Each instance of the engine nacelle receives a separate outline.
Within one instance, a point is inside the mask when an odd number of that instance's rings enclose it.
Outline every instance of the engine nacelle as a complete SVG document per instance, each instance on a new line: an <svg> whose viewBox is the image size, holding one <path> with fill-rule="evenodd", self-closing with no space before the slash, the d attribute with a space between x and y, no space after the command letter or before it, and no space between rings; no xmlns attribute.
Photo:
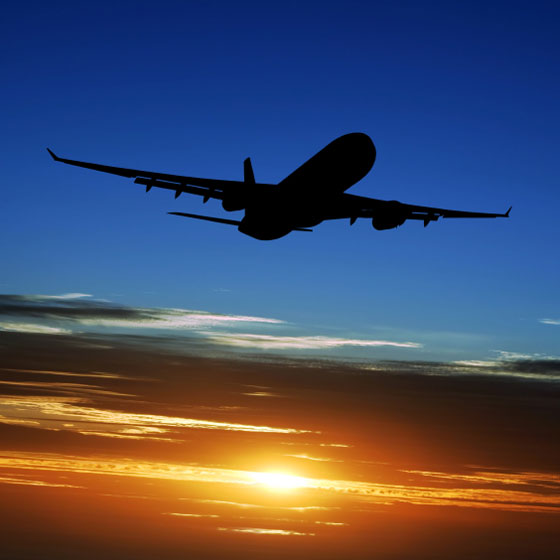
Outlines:
<svg viewBox="0 0 560 560"><path fill-rule="evenodd" d="M399 215L385 215L381 216L372 218L372 226L377 230L383 230L395 228L401 225L406 221L406 217Z"/></svg>
<svg viewBox="0 0 560 560"><path fill-rule="evenodd" d="M245 209L246 205L245 200L241 197L232 196L228 197L224 197L222 204L223 209L227 211L236 211Z"/></svg>

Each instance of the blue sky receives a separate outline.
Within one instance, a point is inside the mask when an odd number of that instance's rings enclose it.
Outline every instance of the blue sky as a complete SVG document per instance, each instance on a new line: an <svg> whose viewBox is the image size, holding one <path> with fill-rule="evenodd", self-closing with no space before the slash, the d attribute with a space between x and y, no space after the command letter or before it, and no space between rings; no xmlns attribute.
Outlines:
<svg viewBox="0 0 560 560"><path fill-rule="evenodd" d="M337 3L159 2L97 2L91 5L28 3L6 7L0 26L3 61L3 158L0 292L7 294L49 294L82 293L132 307L196 309L218 314L283 320L285 336L316 336L418 343L419 348L342 348L343 353L374 358L463 360L496 358L500 351L547 356L558 355L560 322L558 241L560 232L557 150L559 143L558 8L547 2L353 2ZM321 224L313 234L295 233L274 242L260 242L237 233L234 228L167 216L168 210L225 215L216 201L203 205L198 198L153 191L148 195L132 181L53 164L44 149L46 145L68 158L204 177L241 178L243 159L251 155L257 180L276 183L338 135L357 130L371 135L379 153L373 170L350 192L363 195L447 208L500 212L513 205L510 220L442 220L425 228L411 221L398 229L377 233L365 219L350 227L342 222Z"/></svg>

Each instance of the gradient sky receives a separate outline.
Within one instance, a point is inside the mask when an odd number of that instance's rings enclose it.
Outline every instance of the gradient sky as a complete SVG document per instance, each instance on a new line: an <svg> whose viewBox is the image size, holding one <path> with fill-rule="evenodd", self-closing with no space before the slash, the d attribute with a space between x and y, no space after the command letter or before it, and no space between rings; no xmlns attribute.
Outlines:
<svg viewBox="0 0 560 560"><path fill-rule="evenodd" d="M88 4L53 1L5 5L0 23L2 70L2 168L0 222L0 505L11 539L0 557L70 557L111 546L112 557L221 557L303 554L307 557L393 557L445 558L459 549L467 557L544 557L555 549L559 507L558 406L560 339L559 178L560 8L551 2L148 2L100 1ZM53 163L45 147L67 158L201 177L241 179L244 159L251 156L257 181L277 183L338 135L359 131L370 135L378 151L373 171L349 191L360 195L460 210L503 212L513 205L509 220L441 220L426 227L414 220L395 230L376 232L368 220L331 222L269 243L252 239L227 226L169 216L168 210L230 217L216 201L145 190L129 180ZM266 491L266 472L284 469L301 478L300 489L279 495ZM155 546L163 534L169 546L163 552Z"/></svg>
<svg viewBox="0 0 560 560"><path fill-rule="evenodd" d="M156 9L148 2L100 2L77 9L70 2L10 4L2 17L3 101L2 293L41 294L85 293L124 304L194 309L271 317L294 324L305 334L417 341L423 349L395 358L428 359L493 359L498 351L547 355L557 354L559 327L541 320L560 321L558 286L560 280L557 147L559 143L558 8L549 3L486 2L298 3L164 2ZM226 214L215 200L203 206L199 198L152 191L148 196L129 180L53 164L44 147L71 158L207 177L241 178L243 158L251 155L257 180L277 182L338 135L355 130L371 135L379 156L371 173L350 191L356 194L450 208L500 212L513 205L511 220L443 220L424 229L420 222L409 222L397 230L375 232L368 221L322 223L313 234L295 234L266 244L236 233L235 228L168 216L167 211L191 211L220 216Z"/></svg>

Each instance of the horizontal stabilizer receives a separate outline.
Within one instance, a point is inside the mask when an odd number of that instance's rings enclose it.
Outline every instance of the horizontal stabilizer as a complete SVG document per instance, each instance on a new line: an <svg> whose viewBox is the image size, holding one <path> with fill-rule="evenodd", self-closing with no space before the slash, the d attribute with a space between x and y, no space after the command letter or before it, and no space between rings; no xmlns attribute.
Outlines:
<svg viewBox="0 0 560 560"><path fill-rule="evenodd" d="M239 226L241 223L241 221L231 220L222 218L212 217L194 214L178 212L168 212L168 214L181 216L204 220L213 222Z"/></svg>
<svg viewBox="0 0 560 560"><path fill-rule="evenodd" d="M227 219L200 215L188 213L178 212L168 212L168 214L204 220L207 221L237 226L241 225L241 221ZM295 227L292 231L312 232L312 229Z"/></svg>

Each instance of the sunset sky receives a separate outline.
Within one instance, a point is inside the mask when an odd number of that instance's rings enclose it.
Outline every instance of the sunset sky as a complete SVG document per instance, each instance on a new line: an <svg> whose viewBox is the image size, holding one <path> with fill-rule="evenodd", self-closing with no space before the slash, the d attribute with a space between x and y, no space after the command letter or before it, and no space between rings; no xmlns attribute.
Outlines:
<svg viewBox="0 0 560 560"><path fill-rule="evenodd" d="M96 2L90 5L54 1L10 4L0 22L3 84L2 201L0 208L0 558L344 558L554 558L560 553L560 296L558 147L560 142L559 8L548 2L158 2ZM513 205L509 220L441 220L426 227L414 220L395 230L376 232L368 220L330 222L271 242L256 241L230 227L166 215L173 210L240 219L240 214L226 214L218 202L145 190L127 179L55 164L44 148L68 158L200 177L242 179L244 158L251 156L257 181L277 183L338 135L360 131L371 136L378 155L372 171L349 191L360 195L460 210L503 212Z"/></svg>

